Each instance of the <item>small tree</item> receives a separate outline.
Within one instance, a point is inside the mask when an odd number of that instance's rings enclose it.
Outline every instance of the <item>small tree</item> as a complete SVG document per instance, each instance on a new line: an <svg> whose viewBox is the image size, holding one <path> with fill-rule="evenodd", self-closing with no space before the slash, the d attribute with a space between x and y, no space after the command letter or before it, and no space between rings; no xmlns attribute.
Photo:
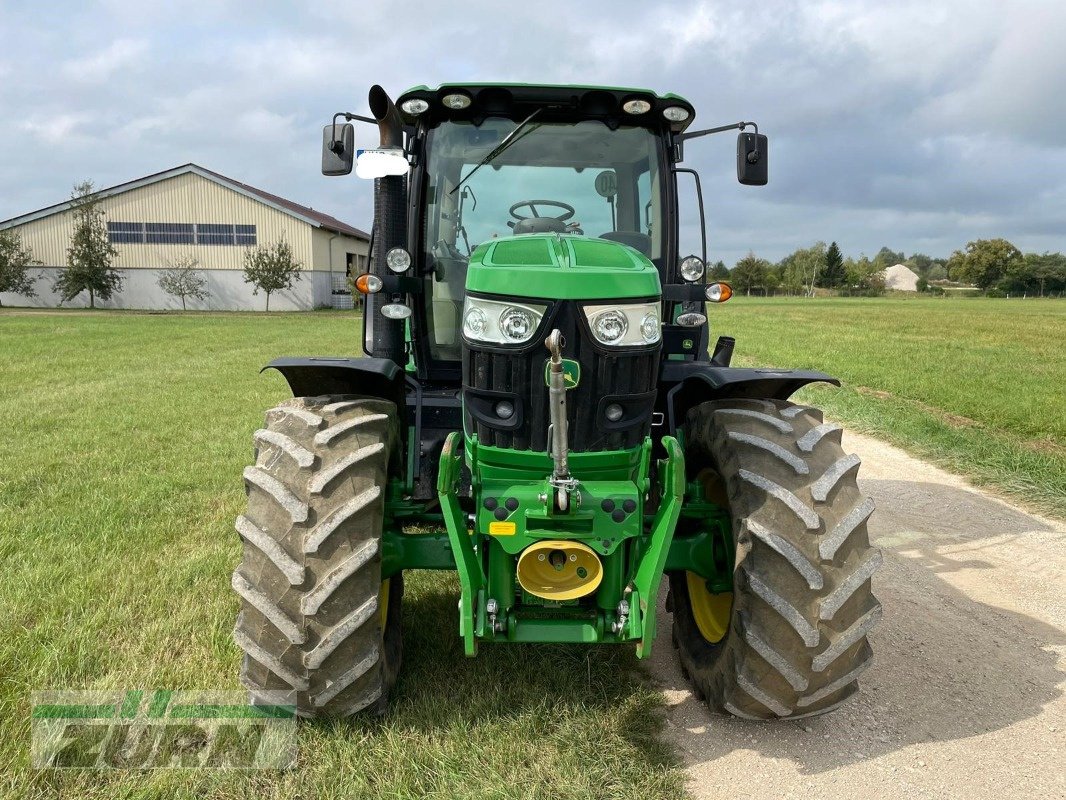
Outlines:
<svg viewBox="0 0 1066 800"><path fill-rule="evenodd" d="M302 263L295 259L291 245L282 238L270 245L261 245L246 253L244 261L244 281L253 285L253 295L257 295L261 289L266 295L266 311L269 311L269 303L271 294L278 291L291 289L296 282L302 279L301 271Z"/></svg>
<svg viewBox="0 0 1066 800"><path fill-rule="evenodd" d="M723 260L719 260L712 265L711 265L708 271L708 277L710 281L728 280L730 276L730 272Z"/></svg>
<svg viewBox="0 0 1066 800"><path fill-rule="evenodd" d="M186 310L186 298L192 298L198 300L203 300L207 298L208 294L205 288L206 280L199 271L200 262L192 256L184 256L171 266L160 273L157 281L160 288L166 293L180 298L183 312Z"/></svg>
<svg viewBox="0 0 1066 800"><path fill-rule="evenodd" d="M34 287L36 277L28 274L28 269L31 265L39 263L32 258L32 253L29 248L24 246L20 236L15 230L0 231L0 292L9 292L29 297L37 296Z"/></svg>
<svg viewBox="0 0 1066 800"><path fill-rule="evenodd" d="M770 265L766 260L756 257L754 253L749 251L748 255L738 261L731 273L732 285L738 290L750 295L752 289L759 288L765 289L768 269Z"/></svg>
<svg viewBox="0 0 1066 800"><path fill-rule="evenodd" d="M820 281L820 285L826 288L837 288L844 284L846 280L846 276L842 254L835 240L830 245L826 252L825 259L825 266Z"/></svg>
<svg viewBox="0 0 1066 800"><path fill-rule="evenodd" d="M104 213L99 207L99 199L95 192L91 180L75 185L71 200L71 207L74 217L74 230L67 253L67 267L57 279L54 288L60 295L63 302L69 301L83 291L89 291L90 308L95 308L95 298L110 299L122 286L121 276L112 266L112 261L117 252L110 242Z"/></svg>

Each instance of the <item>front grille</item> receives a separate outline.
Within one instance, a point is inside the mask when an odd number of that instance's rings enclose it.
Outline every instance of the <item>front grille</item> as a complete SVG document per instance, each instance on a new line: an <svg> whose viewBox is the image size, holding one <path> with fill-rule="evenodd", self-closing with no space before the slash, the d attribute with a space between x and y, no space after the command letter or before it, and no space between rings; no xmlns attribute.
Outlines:
<svg viewBox="0 0 1066 800"><path fill-rule="evenodd" d="M476 434L482 444L521 450L547 451L547 441L549 391L543 376L548 355L542 341L553 328L560 328L565 340L562 356L578 361L581 367L580 384L567 392L570 449L576 451L614 450L638 446L649 432L658 374L659 347L615 352L594 343L578 316L582 312L574 302L556 303L547 323L541 327L534 345L506 352L506 348L480 349L467 343L463 352L463 384L466 391L466 430ZM478 399L485 408L491 409L494 400L513 395L517 413L510 423L497 420L491 413L472 414ZM603 414L604 398L616 399L626 410L623 427L612 429Z"/></svg>

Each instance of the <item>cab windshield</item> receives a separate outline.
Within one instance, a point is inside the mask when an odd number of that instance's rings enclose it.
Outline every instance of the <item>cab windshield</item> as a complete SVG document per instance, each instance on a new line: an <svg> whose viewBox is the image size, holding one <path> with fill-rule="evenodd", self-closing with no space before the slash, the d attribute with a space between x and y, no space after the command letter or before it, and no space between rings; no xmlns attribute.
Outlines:
<svg viewBox="0 0 1066 800"><path fill-rule="evenodd" d="M460 320L469 254L478 245L499 237L548 232L589 236L619 241L658 261L663 250L657 137L639 126L611 129L595 119L570 123L543 123L531 119L508 142L504 141L520 123L504 118L488 118L479 127L467 122L445 122L427 134L424 247L427 266L431 268L427 289L431 302L427 305L431 358L457 361L460 357ZM475 167L495 150L497 155L474 172Z"/></svg>

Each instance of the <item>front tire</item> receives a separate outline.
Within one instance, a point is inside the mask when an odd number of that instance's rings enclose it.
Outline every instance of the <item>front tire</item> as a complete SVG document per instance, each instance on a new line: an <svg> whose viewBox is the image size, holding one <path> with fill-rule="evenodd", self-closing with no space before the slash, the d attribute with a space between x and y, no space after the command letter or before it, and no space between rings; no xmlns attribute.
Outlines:
<svg viewBox="0 0 1066 800"><path fill-rule="evenodd" d="M794 718L816 715L832 710L857 691L857 677L869 666L872 654L866 635L881 617L881 607L871 592L871 576L881 563L881 553L870 545L866 525L874 503L859 493L856 477L859 458L845 454L840 445L841 427L824 421L819 410L780 401L729 400L703 403L689 413L684 431L687 471L729 504L736 547L733 592L730 597L708 593L705 581L690 572L670 575L675 644L683 670L712 709L751 719Z"/></svg>
<svg viewBox="0 0 1066 800"><path fill-rule="evenodd" d="M253 693L269 690L295 690L297 713L302 716L345 717L366 709L383 713L401 658L400 609L403 590L401 574L381 580L381 543L384 505L390 463L397 446L397 413L393 403L370 399L325 396L289 400L267 413L265 427L255 432L256 463L244 472L249 507L235 524L243 542L243 557L232 578L232 586L242 600L233 638L244 653L240 680Z"/></svg>

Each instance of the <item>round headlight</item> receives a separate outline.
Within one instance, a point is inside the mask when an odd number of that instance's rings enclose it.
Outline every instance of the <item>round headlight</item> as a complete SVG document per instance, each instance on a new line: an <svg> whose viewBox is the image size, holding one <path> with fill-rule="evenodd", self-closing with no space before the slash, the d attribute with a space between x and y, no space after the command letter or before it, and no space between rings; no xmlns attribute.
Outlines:
<svg viewBox="0 0 1066 800"><path fill-rule="evenodd" d="M682 260L680 267L680 271L683 278L687 281L692 282L696 282L703 276L705 267L703 261L699 258L695 256L689 256Z"/></svg>
<svg viewBox="0 0 1066 800"><path fill-rule="evenodd" d="M663 109L663 115L668 121L675 122L683 122L689 118L690 112L685 108L678 106L671 106Z"/></svg>
<svg viewBox="0 0 1066 800"><path fill-rule="evenodd" d="M501 419L510 419L514 414L515 409L513 403L509 401L504 400L496 403L494 410L497 416Z"/></svg>
<svg viewBox="0 0 1066 800"><path fill-rule="evenodd" d="M413 98L403 102L400 107L405 113L416 116L428 110L429 104L426 100L418 98Z"/></svg>
<svg viewBox="0 0 1066 800"><path fill-rule="evenodd" d="M464 330L467 335L472 338L480 338L485 332L487 325L487 317L484 311L479 308L472 308L467 311L464 320Z"/></svg>
<svg viewBox="0 0 1066 800"><path fill-rule="evenodd" d="M604 343L613 343L622 338L628 330L628 322L624 314L616 310L608 310L597 315L592 322L593 333L597 339Z"/></svg>
<svg viewBox="0 0 1066 800"><path fill-rule="evenodd" d="M651 105L648 101L640 99L635 99L627 101L623 104L623 108L626 113L637 115L646 113L651 110Z"/></svg>
<svg viewBox="0 0 1066 800"><path fill-rule="evenodd" d="M641 323L640 332L645 342L650 343L657 341L660 337L660 323L658 315L654 311L645 315Z"/></svg>
<svg viewBox="0 0 1066 800"><path fill-rule="evenodd" d="M524 309L516 307L508 307L501 314L499 320L500 331L510 340L518 342L527 340L533 333L536 323L535 319L532 313Z"/></svg>
<svg viewBox="0 0 1066 800"><path fill-rule="evenodd" d="M461 110L470 106L472 101L470 97L463 93L453 93L445 95L442 99L442 103L447 107L454 110Z"/></svg>
<svg viewBox="0 0 1066 800"><path fill-rule="evenodd" d="M386 254L385 260L387 265L390 270L396 273L401 273L407 270L411 265L411 256L404 248L397 247L389 250Z"/></svg>
<svg viewBox="0 0 1066 800"><path fill-rule="evenodd" d="M412 314L412 309L403 304L397 303L382 306L381 311L382 315L390 319L397 320L401 320L409 318Z"/></svg>
<svg viewBox="0 0 1066 800"><path fill-rule="evenodd" d="M605 415L610 422L617 422L622 418L624 411L620 404L612 403L607 406L605 410Z"/></svg>

